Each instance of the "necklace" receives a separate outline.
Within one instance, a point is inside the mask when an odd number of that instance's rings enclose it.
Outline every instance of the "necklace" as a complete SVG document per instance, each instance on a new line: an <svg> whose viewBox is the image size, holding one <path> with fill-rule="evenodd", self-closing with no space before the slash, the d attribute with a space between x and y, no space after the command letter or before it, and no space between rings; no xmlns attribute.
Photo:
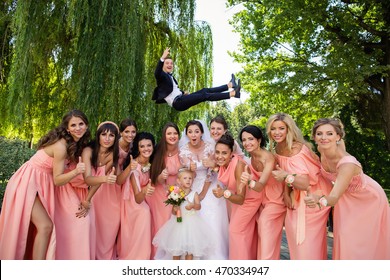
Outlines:
<svg viewBox="0 0 390 280"><path fill-rule="evenodd" d="M177 154L179 152L177 150L173 152L169 152L167 153L168 157L171 157Z"/></svg>

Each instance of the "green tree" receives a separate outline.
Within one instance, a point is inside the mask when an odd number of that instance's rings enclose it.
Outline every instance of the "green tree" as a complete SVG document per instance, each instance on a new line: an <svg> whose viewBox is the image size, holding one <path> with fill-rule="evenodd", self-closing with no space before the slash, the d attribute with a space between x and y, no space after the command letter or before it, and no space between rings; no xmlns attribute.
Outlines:
<svg viewBox="0 0 390 280"><path fill-rule="evenodd" d="M2 118L1 135L16 136L35 142L48 130L58 124L63 114L74 107L83 110L89 119L93 131L102 120L120 121L127 116L136 120L140 128L156 134L164 123L170 120L180 122L179 114L167 106L153 104L151 97L155 85L154 68L164 48L170 46L178 67L175 74L182 82L181 87L190 91L211 84L212 80L212 38L209 26L203 22L194 22L195 1L165 0L142 1L138 0L106 0L102 1L68 0L38 1L27 0L23 1L3 1L1 13L7 15L8 22L0 22L4 45L10 47L8 61L10 70L0 72L6 79L1 80L0 89L2 103L6 104ZM184 114L202 113L208 105L202 105ZM10 26L12 33L5 36L4 30ZM5 65L3 58L0 65Z"/></svg>
<svg viewBox="0 0 390 280"><path fill-rule="evenodd" d="M244 65L244 72L241 76L245 84L245 90L251 93L250 104L256 108L257 114L269 115L279 111L284 111L294 116L304 131L308 131L314 120L319 117L339 115L343 107L347 105L351 108L351 118L355 119L361 127L381 132L378 136L386 139L388 151L390 147L390 43L390 2L385 0L360 0L356 1L342 0L319 0L241 1L229 0L230 6L242 2L245 8L235 16L233 21L235 28L241 35L241 50L235 54L235 58Z"/></svg>

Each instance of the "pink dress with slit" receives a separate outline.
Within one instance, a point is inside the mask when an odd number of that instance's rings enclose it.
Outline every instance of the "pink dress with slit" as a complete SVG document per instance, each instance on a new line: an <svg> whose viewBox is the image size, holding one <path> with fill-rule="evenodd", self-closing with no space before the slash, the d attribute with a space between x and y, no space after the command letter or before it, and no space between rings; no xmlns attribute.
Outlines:
<svg viewBox="0 0 390 280"><path fill-rule="evenodd" d="M143 187L147 185L150 176L148 171L144 173L140 170L142 165L138 164L137 169L130 172L130 175L122 186L121 209L120 213L121 223L120 231L118 237L118 258L121 260L151 260L151 254L152 241L151 232L151 213L148 205L145 200L139 204L136 202L132 186L130 180L131 175L134 174L139 191Z"/></svg>
<svg viewBox="0 0 390 280"><path fill-rule="evenodd" d="M168 155L165 159L165 165L168 171L168 177L165 184L155 184L155 190L152 196L147 196L146 199L148 205L149 205L152 217L152 223L151 227L152 233L152 239L156 234L161 227L170 219L172 212L172 206L167 206L164 202L167 198L167 189L172 185L176 185L176 182L178 171L181 166L178 154L168 157ZM157 250L157 246L152 246L152 259L154 259Z"/></svg>
<svg viewBox="0 0 390 280"><path fill-rule="evenodd" d="M111 184L103 183L93 196L92 201L92 206L95 212L96 238L96 260L111 260L117 258L116 245L117 236L119 231L120 223L120 210L121 186L117 184ZM93 176L106 176L105 166L101 166L95 171L93 168Z"/></svg>
<svg viewBox="0 0 390 280"><path fill-rule="evenodd" d="M285 221L285 227L289 250L291 260L323 260L327 259L327 222L330 210L330 207L314 208L305 207L304 198L306 192L293 188L292 197L294 209L287 209ZM320 165L319 160L313 157L310 150L307 146L303 145L301 151L297 154L290 157L281 156L276 154L275 156L281 169L286 170L290 174L305 175L309 175L310 187L311 192L320 192L326 195L330 192L330 186L324 181L320 175Z"/></svg>
<svg viewBox="0 0 390 280"><path fill-rule="evenodd" d="M348 187L334 207L334 217L333 221L334 225L333 259L354 260L373 260L390 259L390 210L388 200L382 187L374 180L362 172L360 174L353 177ZM341 159L337 165L337 170L342 164L351 163L361 167L361 164L352 156L346 156ZM330 182L336 182L337 173L331 173L327 172L322 167L321 174Z"/></svg>
<svg viewBox="0 0 390 280"><path fill-rule="evenodd" d="M81 202L86 200L88 193L88 186L85 182L82 174L79 174L68 183L63 186L59 186L55 188L56 209L55 216L55 221L57 236L56 260L90 260L95 258L96 237L95 226L95 222L94 207L91 206L87 216L82 218L76 217L76 214L79 210L79 206ZM76 168L76 164L71 164L66 170L65 172L70 172Z"/></svg>
<svg viewBox="0 0 390 280"><path fill-rule="evenodd" d="M5 260L16 260L31 259L32 247L26 247L32 244L35 234L34 227L30 226L32 209L34 204L35 198L38 196L47 213L54 224L55 202L53 172L53 158L47 155L44 149L40 149L12 175L7 185L3 201L0 219L0 259ZM51 260L55 260L56 240L56 230L54 225L53 229L50 239L46 255L46 259Z"/></svg>

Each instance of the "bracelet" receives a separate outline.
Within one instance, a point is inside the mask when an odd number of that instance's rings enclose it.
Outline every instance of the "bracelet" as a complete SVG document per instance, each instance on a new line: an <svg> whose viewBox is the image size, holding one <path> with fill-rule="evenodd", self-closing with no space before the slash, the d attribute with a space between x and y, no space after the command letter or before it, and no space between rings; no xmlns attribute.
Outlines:
<svg viewBox="0 0 390 280"><path fill-rule="evenodd" d="M318 202L320 206L321 205L325 207L328 205L328 202L326 198L325 199L325 195L321 196Z"/></svg>
<svg viewBox="0 0 390 280"><path fill-rule="evenodd" d="M231 197L232 194L230 190L225 190L223 194L224 198L229 199L227 198Z"/></svg>
<svg viewBox="0 0 390 280"><path fill-rule="evenodd" d="M285 182L286 182L288 187L293 187L293 185L292 185L295 180L295 176L298 174L288 174L285 178Z"/></svg>
<svg viewBox="0 0 390 280"><path fill-rule="evenodd" d="M256 181L254 180L250 180L250 184L249 182L248 186L251 190L252 189L256 186Z"/></svg>

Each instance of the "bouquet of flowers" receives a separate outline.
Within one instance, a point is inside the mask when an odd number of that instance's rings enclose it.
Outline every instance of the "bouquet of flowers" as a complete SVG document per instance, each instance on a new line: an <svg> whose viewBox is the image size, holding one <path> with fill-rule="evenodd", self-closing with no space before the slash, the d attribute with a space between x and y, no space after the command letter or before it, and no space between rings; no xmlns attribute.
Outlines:
<svg viewBox="0 0 390 280"><path fill-rule="evenodd" d="M176 186L170 186L167 196L169 198L163 202L167 205L180 206L183 201L185 201L185 193L180 187ZM176 216L177 214L177 222L182 222L182 220L180 208L177 211Z"/></svg>

